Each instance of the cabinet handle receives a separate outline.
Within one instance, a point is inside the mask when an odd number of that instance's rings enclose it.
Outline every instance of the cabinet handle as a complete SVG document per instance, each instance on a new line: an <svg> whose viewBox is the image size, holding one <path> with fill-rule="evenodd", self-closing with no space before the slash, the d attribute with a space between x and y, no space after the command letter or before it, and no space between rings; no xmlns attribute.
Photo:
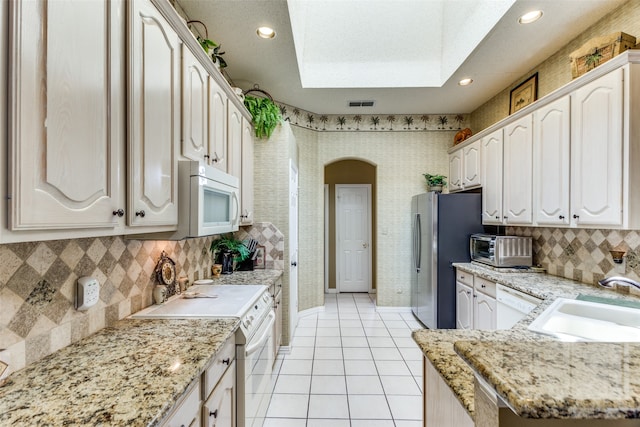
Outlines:
<svg viewBox="0 0 640 427"><path fill-rule="evenodd" d="M119 210L115 210L112 212L114 216L123 217L124 215L124 210L122 209L117 209Z"/></svg>
<svg viewBox="0 0 640 427"><path fill-rule="evenodd" d="M573 218L575 219L579 219L579 215L573 214Z"/></svg>
<svg viewBox="0 0 640 427"><path fill-rule="evenodd" d="M212 417L217 418L218 410L216 409L215 411L211 412L210 410L209 415L210 416L214 416Z"/></svg>
<svg viewBox="0 0 640 427"><path fill-rule="evenodd" d="M222 362L223 364L230 365L230 358L225 358L227 359L223 359Z"/></svg>
<svg viewBox="0 0 640 427"><path fill-rule="evenodd" d="M560 220L564 220L565 218L565 216L564 215L560 215L559 218Z"/></svg>
<svg viewBox="0 0 640 427"><path fill-rule="evenodd" d="M140 211L135 212L135 215L140 217L142 218L146 217L144 216L146 215L144 210L140 210Z"/></svg>

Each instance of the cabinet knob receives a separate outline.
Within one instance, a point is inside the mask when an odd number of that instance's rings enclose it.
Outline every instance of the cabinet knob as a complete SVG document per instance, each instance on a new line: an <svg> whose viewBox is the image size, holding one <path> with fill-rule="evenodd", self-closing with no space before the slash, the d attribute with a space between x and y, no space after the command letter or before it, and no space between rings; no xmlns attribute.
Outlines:
<svg viewBox="0 0 640 427"><path fill-rule="evenodd" d="M575 219L579 219L579 215L573 214L573 218Z"/></svg>
<svg viewBox="0 0 640 427"><path fill-rule="evenodd" d="M482 288L486 288L486 285L482 284L481 287Z"/></svg>
<svg viewBox="0 0 640 427"><path fill-rule="evenodd" d="M297 266L297 262L293 261L295 262L291 262L291 266L296 267Z"/></svg>
<svg viewBox="0 0 640 427"><path fill-rule="evenodd" d="M135 215L140 217L143 218L144 218L146 214L144 210L142 210L135 212Z"/></svg>
<svg viewBox="0 0 640 427"><path fill-rule="evenodd" d="M462 278L460 279L465 279L465 276L463 275L459 276Z"/></svg>
<svg viewBox="0 0 640 427"><path fill-rule="evenodd" d="M114 216L123 217L125 212L124 211L123 209L117 209L119 210L115 210L112 212Z"/></svg>
<svg viewBox="0 0 640 427"><path fill-rule="evenodd" d="M563 215L559 215L559 219L562 220L566 219L565 218L565 216Z"/></svg>
<svg viewBox="0 0 640 427"><path fill-rule="evenodd" d="M500 219L499 216L495 216L495 219Z"/></svg>
<svg viewBox="0 0 640 427"><path fill-rule="evenodd" d="M206 155L205 153L204 158L208 160L210 157L207 153Z"/></svg>
<svg viewBox="0 0 640 427"><path fill-rule="evenodd" d="M506 221L507 217L506 215L502 217L504 218L502 219L505 219Z"/></svg>
<svg viewBox="0 0 640 427"><path fill-rule="evenodd" d="M218 410L216 409L215 411L211 411L209 412L209 416L214 416L212 417L217 418Z"/></svg>
<svg viewBox="0 0 640 427"><path fill-rule="evenodd" d="M226 365L230 365L230 358L225 358L227 359L223 359L222 362L222 363Z"/></svg>

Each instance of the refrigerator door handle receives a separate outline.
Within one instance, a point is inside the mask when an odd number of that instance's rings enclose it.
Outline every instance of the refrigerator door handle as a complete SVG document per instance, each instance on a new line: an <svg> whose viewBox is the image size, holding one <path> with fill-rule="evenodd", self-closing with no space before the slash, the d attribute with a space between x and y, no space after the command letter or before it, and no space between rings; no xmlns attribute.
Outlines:
<svg viewBox="0 0 640 427"><path fill-rule="evenodd" d="M422 238L421 229L421 219L420 214L416 214L415 220L416 224L414 236L414 244L415 250L414 252L416 271L420 273L421 267L421 236Z"/></svg>

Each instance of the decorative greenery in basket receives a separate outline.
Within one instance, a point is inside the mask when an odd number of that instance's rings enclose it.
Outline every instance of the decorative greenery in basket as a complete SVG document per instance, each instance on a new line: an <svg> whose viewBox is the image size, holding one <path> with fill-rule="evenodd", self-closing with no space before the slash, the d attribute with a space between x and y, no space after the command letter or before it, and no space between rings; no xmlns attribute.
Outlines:
<svg viewBox="0 0 640 427"><path fill-rule="evenodd" d="M221 46L208 38L208 30L206 26L202 21L196 20L191 20L187 22L187 25L196 24L200 24L204 29L205 33L205 37L201 37L199 34L196 38L199 43L205 52L210 55L212 60L214 64L218 64L220 69L227 68L227 63L222 57L226 52L220 52Z"/></svg>
<svg viewBox="0 0 640 427"><path fill-rule="evenodd" d="M247 259L250 255L249 250L241 241L234 238L232 234L222 236L220 239L213 240L210 246L210 250L215 258L216 263L222 264L222 254L226 252L232 253L236 262L241 262Z"/></svg>
<svg viewBox="0 0 640 427"><path fill-rule="evenodd" d="M244 104L252 116L252 120L255 130L256 137L261 138L269 138L278 124L283 119L279 108L271 99L265 98L259 98L246 95L244 100Z"/></svg>
<svg viewBox="0 0 640 427"><path fill-rule="evenodd" d="M426 173L422 175L425 177L427 186L432 190L437 191L441 191L443 186L447 185L446 179L447 177L443 175L437 175L439 174L434 175Z"/></svg>

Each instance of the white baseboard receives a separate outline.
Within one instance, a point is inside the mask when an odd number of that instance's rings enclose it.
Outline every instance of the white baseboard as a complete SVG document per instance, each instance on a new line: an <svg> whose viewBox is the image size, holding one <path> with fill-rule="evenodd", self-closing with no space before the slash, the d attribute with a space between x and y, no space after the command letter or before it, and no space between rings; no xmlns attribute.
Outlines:
<svg viewBox="0 0 640 427"><path fill-rule="evenodd" d="M278 354L290 354L292 349L292 347L290 346L280 346L278 352Z"/></svg>
<svg viewBox="0 0 640 427"><path fill-rule="evenodd" d="M375 308L377 312L396 313L411 313L411 307L401 307L381 306L377 306L377 304Z"/></svg>
<svg viewBox="0 0 640 427"><path fill-rule="evenodd" d="M325 310L324 306L320 306L322 307L315 307L298 312L298 318L300 318L315 314L322 312L326 311Z"/></svg>
<svg viewBox="0 0 640 427"><path fill-rule="evenodd" d="M326 290L325 288L325 293L328 294L336 294L338 293L337 289L333 288L327 288Z"/></svg>

